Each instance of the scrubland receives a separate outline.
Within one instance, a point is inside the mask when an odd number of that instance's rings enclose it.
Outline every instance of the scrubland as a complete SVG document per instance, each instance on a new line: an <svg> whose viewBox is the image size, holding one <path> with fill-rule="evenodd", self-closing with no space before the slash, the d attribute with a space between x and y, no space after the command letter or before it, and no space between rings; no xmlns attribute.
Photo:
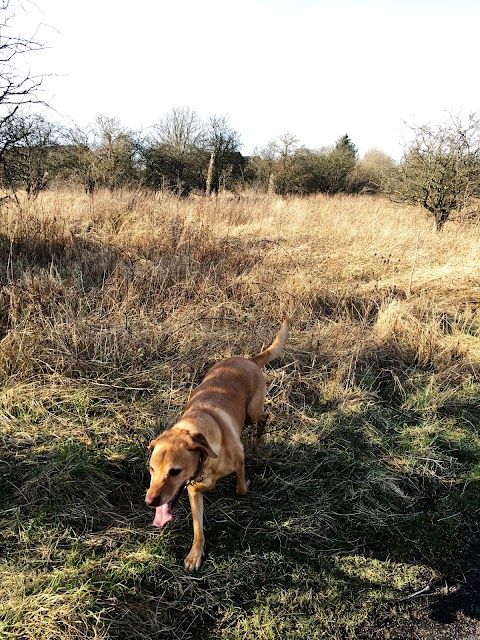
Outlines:
<svg viewBox="0 0 480 640"><path fill-rule="evenodd" d="M396 206L379 197L355 196L285 198L255 195L179 198L139 191L98 192L92 201L81 192L52 190L31 201L21 196L3 203L0 212L0 637L12 639L137 638L283 638L435 638L441 625L476 625L469 597L480 582L471 564L479 558L480 397L480 226L450 221L439 234L420 208ZM191 521L186 495L177 506L173 522L161 532L152 527L152 513L142 502L148 482L146 448L151 438L178 418L192 388L215 361L231 354L253 354L271 341L285 315L293 321L285 356L267 366L269 424L258 448L247 428L245 435L250 492L243 501L235 497L233 477L223 479L205 499L208 557L198 574L186 574L182 563L192 541Z"/></svg>

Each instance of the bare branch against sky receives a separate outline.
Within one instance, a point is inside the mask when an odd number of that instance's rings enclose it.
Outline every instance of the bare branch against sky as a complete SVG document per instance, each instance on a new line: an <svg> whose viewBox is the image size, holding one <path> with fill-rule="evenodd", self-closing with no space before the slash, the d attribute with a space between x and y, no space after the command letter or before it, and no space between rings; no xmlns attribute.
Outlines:
<svg viewBox="0 0 480 640"><path fill-rule="evenodd" d="M401 154L402 122L439 121L446 111L467 113L479 110L479 101L475 83L480 3L471 1L393 0L328 1L324 0L245 0L240 4L214 0L182 0L172 3L144 0L133 7L122 0L87 0L73 5L63 0L37 0L36 7L16 17L24 19L26 32L38 29L51 46L31 69L55 74L44 86L52 106L65 117L84 123L92 122L99 113L117 117L130 128L151 127L178 105L196 111L203 120L213 113L227 113L234 128L241 133L244 153L251 153L255 146L263 146L286 130L292 132L306 147L317 148L331 144L347 131L362 154L374 146L398 158Z"/></svg>

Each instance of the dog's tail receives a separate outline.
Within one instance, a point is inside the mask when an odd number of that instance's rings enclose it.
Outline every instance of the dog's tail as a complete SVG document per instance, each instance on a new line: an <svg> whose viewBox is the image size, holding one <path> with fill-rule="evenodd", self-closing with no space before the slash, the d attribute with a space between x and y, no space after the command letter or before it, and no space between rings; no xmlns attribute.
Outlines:
<svg viewBox="0 0 480 640"><path fill-rule="evenodd" d="M260 368L279 356L283 353L284 347L288 336L289 328L289 320L285 319L282 324L280 329L273 343L265 350L256 355L249 358L252 361Z"/></svg>

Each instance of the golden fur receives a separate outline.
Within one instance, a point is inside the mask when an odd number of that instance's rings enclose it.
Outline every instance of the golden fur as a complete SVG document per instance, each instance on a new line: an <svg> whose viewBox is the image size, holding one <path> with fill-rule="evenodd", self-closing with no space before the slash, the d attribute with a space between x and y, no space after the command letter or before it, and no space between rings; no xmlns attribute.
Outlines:
<svg viewBox="0 0 480 640"><path fill-rule="evenodd" d="M256 424L261 436L267 419L264 409L266 385L260 368L282 353L288 336L289 322L285 319L271 347L250 358L235 357L227 358L211 368L200 385L192 392L184 413L178 422L151 442L149 447L152 452L150 463L151 482L145 500L148 505L156 508L155 525L161 527L172 519L172 508L187 484L193 520L194 536L192 547L185 560L185 567L190 570L199 570L204 554L205 540L203 530L203 492L214 488L218 479L235 471L237 478L237 495L242 496L246 494L247 488L241 432L245 424Z"/></svg>

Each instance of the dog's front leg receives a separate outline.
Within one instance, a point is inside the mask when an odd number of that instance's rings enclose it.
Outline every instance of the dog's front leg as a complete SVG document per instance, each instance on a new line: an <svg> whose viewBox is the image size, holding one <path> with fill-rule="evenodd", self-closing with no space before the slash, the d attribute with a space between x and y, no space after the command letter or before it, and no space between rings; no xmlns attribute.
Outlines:
<svg viewBox="0 0 480 640"><path fill-rule="evenodd" d="M237 486L237 492L236 490L238 496L245 496L247 492L249 484L249 481L246 480L245 473L245 465L243 455L239 461L238 461L236 470Z"/></svg>
<svg viewBox="0 0 480 640"><path fill-rule="evenodd" d="M194 537L192 547L185 560L185 568L191 571L195 571L199 569L202 563L204 555L205 538L203 531L203 492L194 486L188 487L188 494L192 513L194 533Z"/></svg>

